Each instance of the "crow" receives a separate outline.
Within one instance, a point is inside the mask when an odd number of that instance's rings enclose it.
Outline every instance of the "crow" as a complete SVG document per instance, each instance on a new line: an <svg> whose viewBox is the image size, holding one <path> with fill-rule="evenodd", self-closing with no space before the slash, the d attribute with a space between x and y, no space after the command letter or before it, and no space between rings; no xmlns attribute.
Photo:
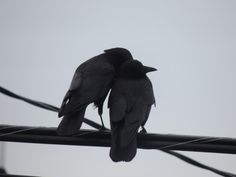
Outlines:
<svg viewBox="0 0 236 177"><path fill-rule="evenodd" d="M119 73L115 81L114 81L108 101L108 105L110 117L111 131L111 142L110 157L114 162L125 161L127 162L132 160L136 154L137 148L137 133L140 126L143 128L142 132L146 132L144 126L148 118L152 105L155 104L155 100L151 81L149 79L146 75L146 73L157 70L154 68L145 66L140 62L136 60L128 60L122 64L119 70Z"/></svg>
<svg viewBox="0 0 236 177"><path fill-rule="evenodd" d="M58 126L57 131L58 135L72 135L78 133L79 130L83 121L86 109L89 104L92 103L98 108L98 113L101 119L103 129L104 128L103 119L102 121L103 105L104 101L112 85L114 79L116 75L117 71L122 63L128 60L132 60L133 58L131 54L127 49L123 48L112 48L103 51L105 52L92 58L79 65L75 72L71 83L69 89L65 95L61 106L59 110L58 117L64 117Z"/></svg>

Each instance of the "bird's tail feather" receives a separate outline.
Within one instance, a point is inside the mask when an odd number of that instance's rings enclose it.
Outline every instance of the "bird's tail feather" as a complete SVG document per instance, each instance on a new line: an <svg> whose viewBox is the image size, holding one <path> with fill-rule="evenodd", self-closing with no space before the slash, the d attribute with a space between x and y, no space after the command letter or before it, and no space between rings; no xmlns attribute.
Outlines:
<svg viewBox="0 0 236 177"><path fill-rule="evenodd" d="M126 129L125 131L124 123L112 123L112 143L110 151L110 155L111 159L115 162L124 161L128 162L132 160L135 156L137 151L137 136L132 136L132 138L128 135L126 134L125 136ZM123 143L125 137L124 136L130 137L129 139L129 143Z"/></svg>
<svg viewBox="0 0 236 177"><path fill-rule="evenodd" d="M78 133L79 130L83 121L85 112L85 109L82 109L78 111L64 116L57 129L58 136L59 135L64 135L62 136L68 135L72 135Z"/></svg>

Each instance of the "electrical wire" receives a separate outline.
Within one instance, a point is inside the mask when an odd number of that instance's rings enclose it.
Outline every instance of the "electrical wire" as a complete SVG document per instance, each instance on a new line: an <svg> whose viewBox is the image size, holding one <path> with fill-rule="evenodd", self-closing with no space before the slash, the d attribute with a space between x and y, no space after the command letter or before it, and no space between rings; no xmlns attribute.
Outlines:
<svg viewBox="0 0 236 177"><path fill-rule="evenodd" d="M225 177L236 177L236 175L235 174L223 171L217 169L203 164L184 155L176 152L175 151L163 150L162 151L164 152L172 155L190 164L198 167L201 168L205 169L217 174L222 176Z"/></svg>
<svg viewBox="0 0 236 177"><path fill-rule="evenodd" d="M26 102L32 105L48 110L55 112L58 112L59 110L59 108L55 106L42 102L30 99L16 94L0 86L0 92L4 94L13 98L15 98ZM86 118L84 118L83 122L96 129L101 129L102 127L101 125L93 121ZM106 127L105 129L107 129Z"/></svg>
<svg viewBox="0 0 236 177"><path fill-rule="evenodd" d="M208 170L225 177L236 177L236 175L231 173L225 172L208 166L198 162L188 157L176 152L167 149L172 149L181 146L199 143L205 143L204 145L206 145L206 143L215 142L215 141L224 140L223 138L209 137L201 137L194 139L190 140L171 144L160 147L159 149L164 152L172 155L188 163L201 168ZM58 112L59 108L46 103L37 101L21 96L18 95L0 86L0 92L11 97L21 100L38 107L46 109L51 111ZM31 127L29 128L25 128L5 133L0 134L0 139L1 141L1 137L11 136L12 135L29 131L35 130L41 128L39 127ZM92 127L97 129L101 129L101 125L88 119L84 118L84 122ZM96 134L99 132L101 133L101 131L92 131L90 132L86 132L77 134L72 137L80 137L86 135ZM17 126L7 126L3 127L0 127L0 131L15 128L17 128ZM106 130L108 130L107 127Z"/></svg>

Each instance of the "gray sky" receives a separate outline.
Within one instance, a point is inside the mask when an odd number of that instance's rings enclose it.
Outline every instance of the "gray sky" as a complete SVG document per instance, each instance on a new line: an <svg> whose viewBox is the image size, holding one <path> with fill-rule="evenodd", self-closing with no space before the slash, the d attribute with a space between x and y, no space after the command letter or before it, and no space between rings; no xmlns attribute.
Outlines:
<svg viewBox="0 0 236 177"><path fill-rule="evenodd" d="M159 71L148 74L152 80L156 99L157 107L153 108L146 126L148 132L161 133L218 136L236 138L236 111L235 107L236 103L236 59L236 0L164 0L131 1L124 0L114 1L108 0L60 1L0 0L0 85L27 97L46 102L59 106L65 93L68 88L76 67L85 60L100 53L105 49L119 46L127 48L132 52L133 56L147 65L156 67ZM173 157L154 150L139 150L134 160L130 163L113 163L109 157L109 148L66 146L7 143L6 150L5 164L8 171L12 173L56 177L68 176L72 177L81 176L87 177L96 176L134 176L138 177L149 176L202 177L217 176L210 172L193 167ZM39 126L56 127L60 121L55 113L40 109L19 101L0 95L1 118L0 116L0 124ZM235 173L236 155L231 155L185 152L183 153L212 166ZM87 109L86 116L98 122L97 111L91 107ZM110 125L107 109L104 116L106 125Z"/></svg>

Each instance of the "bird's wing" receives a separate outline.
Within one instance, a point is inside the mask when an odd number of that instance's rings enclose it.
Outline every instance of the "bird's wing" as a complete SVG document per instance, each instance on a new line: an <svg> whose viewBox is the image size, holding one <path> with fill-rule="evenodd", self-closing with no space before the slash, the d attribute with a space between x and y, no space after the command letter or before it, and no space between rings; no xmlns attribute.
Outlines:
<svg viewBox="0 0 236 177"><path fill-rule="evenodd" d="M68 103L72 95L72 92L76 90L77 88L78 90L80 86L82 81L82 73L77 69L75 72L70 85L69 89L65 95L62 102L59 112L58 116L60 117L65 114L63 113L65 109L66 104Z"/></svg>
<svg viewBox="0 0 236 177"><path fill-rule="evenodd" d="M153 105L157 104L155 102L155 98L153 90L152 84L149 78L146 76L143 81L143 87L144 91L143 96L145 100L146 105L147 104L152 104L150 105L155 104Z"/></svg>
<svg viewBox="0 0 236 177"><path fill-rule="evenodd" d="M74 76L69 90L66 95L63 101L64 104L61 108L61 115L63 115L71 113L80 110L80 108L91 103L95 101L104 95L106 95L110 88L114 75L114 69L107 64L103 64L99 66L96 66L92 69L85 70L81 72L77 72Z"/></svg>
<svg viewBox="0 0 236 177"><path fill-rule="evenodd" d="M127 113L124 118L124 123L121 135L121 145L123 146L127 146L132 142L134 138L136 138L138 130L140 126L145 118L146 114L146 106L140 103L142 101L140 98L140 101L137 101L130 111L130 112Z"/></svg>
<svg viewBox="0 0 236 177"><path fill-rule="evenodd" d="M111 93L109 100L110 114L110 118L111 122L116 122L121 121L124 117L126 113L127 109L127 104L126 100L123 96L113 92L114 93Z"/></svg>
<svg viewBox="0 0 236 177"><path fill-rule="evenodd" d="M76 72L75 72L70 85L69 91L72 91L78 89L81 84L82 80L82 73L81 72L77 70Z"/></svg>
<svg viewBox="0 0 236 177"><path fill-rule="evenodd" d="M141 124L143 127L145 125L149 116L151 109L152 104L151 106L151 104L146 106L146 110L145 117Z"/></svg>

